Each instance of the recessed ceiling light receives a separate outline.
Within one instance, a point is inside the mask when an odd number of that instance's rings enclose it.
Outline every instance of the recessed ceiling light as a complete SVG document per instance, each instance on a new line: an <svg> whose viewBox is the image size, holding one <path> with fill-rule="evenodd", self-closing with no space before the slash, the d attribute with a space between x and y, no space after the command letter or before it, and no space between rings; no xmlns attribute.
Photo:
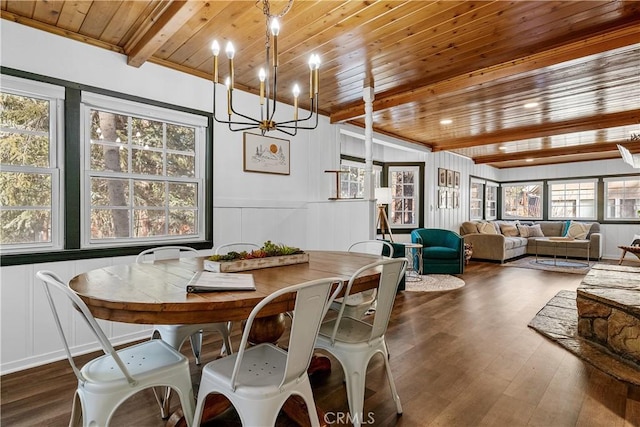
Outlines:
<svg viewBox="0 0 640 427"><path fill-rule="evenodd" d="M538 103L536 102L529 102L524 104L524 108L528 108L528 109L537 107L538 105Z"/></svg>
<svg viewBox="0 0 640 427"><path fill-rule="evenodd" d="M528 162L532 162L535 160L532 158L528 158L524 161Z"/></svg>
<svg viewBox="0 0 640 427"><path fill-rule="evenodd" d="M452 120L450 119L442 119L440 122L441 125L448 125L452 123Z"/></svg>
<svg viewBox="0 0 640 427"><path fill-rule="evenodd" d="M498 149L503 151L508 149L507 148L506 146L505 146L499 146Z"/></svg>

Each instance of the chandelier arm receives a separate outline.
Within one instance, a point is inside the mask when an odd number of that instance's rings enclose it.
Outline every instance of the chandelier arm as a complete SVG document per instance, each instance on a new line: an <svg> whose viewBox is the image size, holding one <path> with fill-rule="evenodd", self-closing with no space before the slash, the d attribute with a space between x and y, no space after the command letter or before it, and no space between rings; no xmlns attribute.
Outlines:
<svg viewBox="0 0 640 427"><path fill-rule="evenodd" d="M231 91L230 101L230 108L232 113L236 115L244 118L250 121L251 123L260 124L260 121L258 120L238 112L237 112L233 106L233 91Z"/></svg>
<svg viewBox="0 0 640 427"><path fill-rule="evenodd" d="M307 117L296 120L292 120L280 122L279 125L288 125L292 123L298 123L308 121L312 119L314 114L316 115L316 124L318 121L317 116L318 116L316 99L312 99L309 114Z"/></svg>

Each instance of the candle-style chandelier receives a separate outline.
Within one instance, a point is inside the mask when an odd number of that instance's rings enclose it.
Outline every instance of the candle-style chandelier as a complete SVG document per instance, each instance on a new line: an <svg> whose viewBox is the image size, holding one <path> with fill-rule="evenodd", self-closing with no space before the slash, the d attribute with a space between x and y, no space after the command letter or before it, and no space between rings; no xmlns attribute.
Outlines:
<svg viewBox="0 0 640 427"><path fill-rule="evenodd" d="M265 67L260 69L258 77L260 81L260 118L258 119L236 111L233 102L234 78L234 58L235 52L232 42L228 42L225 50L229 63L229 76L225 79L226 91L228 120L219 119L216 114L216 88L218 84L218 56L220 52L220 47L217 40L213 41L211 47L213 55L213 115L216 122L228 125L231 131L242 131L259 128L263 136L268 131L279 131L292 136L296 135L299 129L308 130L316 129L318 122L318 100L319 86L318 81L320 60L318 54L312 54L309 61L310 74L309 79L310 84L309 93L310 103L308 117L298 118L298 98L300 94L300 88L296 83L293 87L294 105L293 120L277 122L273 119L276 111L278 56L277 42L280 29L278 19L285 15L292 6L293 0L289 1L286 7L278 14L271 14L269 0L262 0L262 7L266 20L266 62ZM261 2L257 0L256 5Z"/></svg>

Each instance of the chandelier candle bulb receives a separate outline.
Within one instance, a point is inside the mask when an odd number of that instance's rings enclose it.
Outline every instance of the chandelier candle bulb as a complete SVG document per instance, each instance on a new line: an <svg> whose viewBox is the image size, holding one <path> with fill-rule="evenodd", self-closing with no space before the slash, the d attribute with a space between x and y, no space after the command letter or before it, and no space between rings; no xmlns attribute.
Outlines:
<svg viewBox="0 0 640 427"><path fill-rule="evenodd" d="M234 80L234 71L233 60L235 52L234 48L231 42L228 42L226 48L226 53L229 60L229 83L227 86L229 91L233 90Z"/></svg>
<svg viewBox="0 0 640 427"><path fill-rule="evenodd" d="M214 84L219 82L218 81L218 57L220 49L220 47L216 39L212 42L211 49L214 56L213 72Z"/></svg>
<svg viewBox="0 0 640 427"><path fill-rule="evenodd" d="M273 37L273 65L274 67L278 67L278 56L277 41L280 29L279 23L277 19L273 19L271 22L271 30Z"/></svg>
<svg viewBox="0 0 640 427"><path fill-rule="evenodd" d="M298 120L298 98L300 91L299 87L296 83L293 88L294 102L294 120Z"/></svg>

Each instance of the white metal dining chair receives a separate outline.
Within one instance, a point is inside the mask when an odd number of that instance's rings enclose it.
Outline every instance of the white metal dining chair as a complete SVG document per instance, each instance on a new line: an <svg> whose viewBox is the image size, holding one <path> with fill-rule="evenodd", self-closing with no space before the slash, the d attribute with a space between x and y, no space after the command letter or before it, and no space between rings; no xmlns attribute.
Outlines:
<svg viewBox="0 0 640 427"><path fill-rule="evenodd" d="M346 317L361 318L368 314L372 314L375 310L376 306L376 297L377 293L376 289L372 289L366 291L349 295L346 299L346 303L344 307ZM353 243L348 249L349 252L354 252L378 255L383 255L385 247L389 253L386 257L393 258L394 252L393 246L388 242L381 240L366 240ZM338 311L342 304L344 298L338 298L331 304L331 310Z"/></svg>
<svg viewBox="0 0 640 427"><path fill-rule="evenodd" d="M331 354L341 363L344 373L350 413L355 427L361 426L364 415L364 401L366 373L369 362L374 355L381 354L384 362L392 396L395 401L398 415L402 413L401 402L396 390L390 367L385 335L399 284L406 270L408 262L406 258L395 258L382 260L363 267L353 274L346 287L345 294L349 295L353 283L363 272L372 268L378 268L381 272L380 280L378 285L377 306L373 323L364 322L359 318L345 316L346 298L343 302L336 318L328 320L322 323L316 343L316 348L324 350Z"/></svg>
<svg viewBox="0 0 640 427"><path fill-rule="evenodd" d="M189 338L196 365L200 365L201 361L202 338L203 332L219 332L223 343L220 354L232 354L229 323L225 322L217 322L215 323L164 325L155 325L151 336L152 340L160 338L174 348L179 351L185 341ZM139 253L136 259L137 263L176 259L180 258L185 255L198 256L198 251L190 247L182 246L164 246L145 250ZM171 388L153 389L161 409L163 418L168 418L170 414Z"/></svg>
<svg viewBox="0 0 640 427"><path fill-rule="evenodd" d="M321 321L335 297L342 287L342 280L336 277L317 280L287 287L273 293L262 300L252 311L246 323L239 349L235 354L208 363L203 367L195 414L194 425L200 425L203 409L207 396L211 393L220 393L227 397L232 403L239 415L243 426L274 426L280 409L286 400L293 395L302 397L308 410L311 426L320 426L307 370L312 357L314 344ZM263 343L247 348L251 327L258 313L269 303L285 294L296 293L287 351L271 343ZM335 284L336 290L330 292Z"/></svg>
<svg viewBox="0 0 640 427"><path fill-rule="evenodd" d="M78 385L74 397L70 425L78 425L81 419L83 426L108 426L112 416L120 404L135 394L145 389L159 386L172 388L178 393L183 411L189 426L194 412L194 401L188 359L176 350L161 340L151 340L116 351L81 298L52 272L43 270L36 274L41 281L70 364L78 380ZM90 361L79 369L75 363L70 350L68 336L72 331L66 331L60 318L60 314L68 315L59 306L60 302L59 293L67 298L91 330L99 342L104 354ZM78 333L74 328L73 333Z"/></svg>

